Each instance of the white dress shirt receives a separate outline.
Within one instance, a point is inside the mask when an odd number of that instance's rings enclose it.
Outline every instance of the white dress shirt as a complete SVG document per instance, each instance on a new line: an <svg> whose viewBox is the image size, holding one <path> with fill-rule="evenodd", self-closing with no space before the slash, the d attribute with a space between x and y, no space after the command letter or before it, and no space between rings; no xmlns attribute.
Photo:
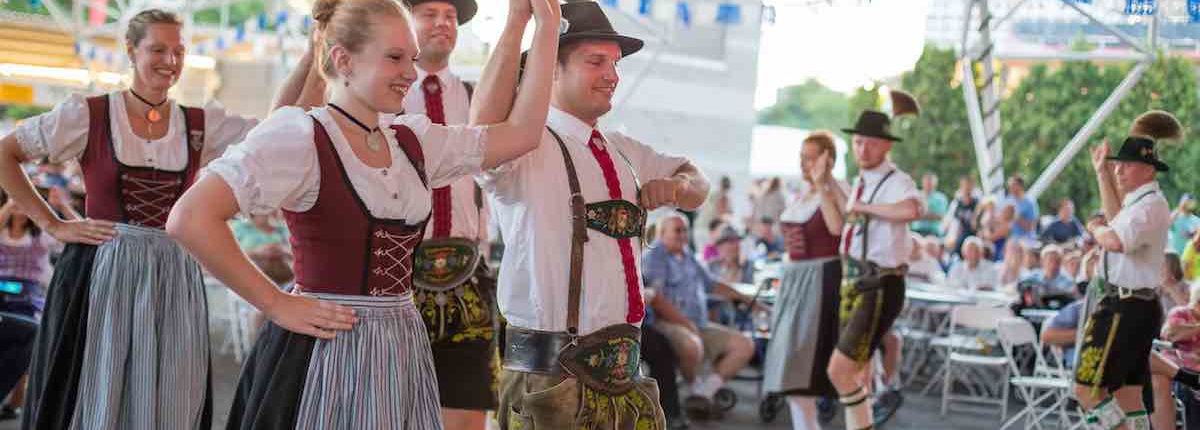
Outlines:
<svg viewBox="0 0 1200 430"><path fill-rule="evenodd" d="M391 165L384 168L369 167L356 156L327 107L315 108L308 113L297 107L280 108L248 135L243 143L229 148L225 155L210 164L208 171L219 175L233 190L241 212L248 215L268 214L280 209L298 212L308 211L315 204L319 194L321 174L314 138L313 117L319 121L328 134L353 188L370 213L376 218L401 219L413 223L426 219L431 207L431 189L480 171L486 137L486 127L442 126L433 124L423 115L399 115L390 124L381 124L391 157ZM420 141L430 187L426 188L388 127L392 123L408 126Z"/></svg>
<svg viewBox="0 0 1200 430"><path fill-rule="evenodd" d="M168 131L161 139L149 141L134 134L130 125L122 92L112 92L108 98L112 143L117 159L125 165L171 171L183 170L187 163L187 134L182 110L172 100L167 102L169 114ZM86 149L90 124L87 96L75 93L50 111L22 121L15 131L17 141L24 153L31 158L48 157L50 162L59 163L78 158ZM258 124L258 120L230 114L215 101L203 106L205 121L204 147L201 151L201 166L221 155L229 145L241 141L250 130Z"/></svg>
<svg viewBox="0 0 1200 430"><path fill-rule="evenodd" d="M451 222L450 237L483 241L487 240L487 216L486 199L482 202L476 202L476 184L472 176L465 176L451 182ZM446 125L464 125L468 122L470 98L465 85L461 79L449 71L448 67L431 75L437 76L442 85L442 101ZM403 101L404 113L426 115L426 101L423 83L430 73L417 66L417 79ZM434 232L433 225L425 230L425 238L431 238ZM476 203L482 203L482 208Z"/></svg>
<svg viewBox="0 0 1200 430"><path fill-rule="evenodd" d="M571 215L567 174L559 144L549 132L544 132L538 149L480 176L481 184L492 198L493 212L505 243L505 253L501 264L498 288L498 304L503 315L513 326L550 331L566 330L571 239ZM584 249L579 333L586 334L609 325L626 323L627 291L618 240L589 229ZM602 133L620 181L622 197L636 203L637 193L631 164L641 182L668 177L688 161L684 158L663 154L621 133ZM567 113L551 107L548 123L563 139L577 171L583 197L588 203L611 200L602 171L587 145L593 128ZM640 268L641 250L634 248L635 265ZM618 151L628 157L628 164Z"/></svg>
<svg viewBox="0 0 1200 430"><path fill-rule="evenodd" d="M878 204L892 204L911 199L917 200L919 208L924 209L923 196L910 176L899 169L889 161L885 161L874 169L863 171L852 187L848 199L853 201L859 187L864 186L859 202ZM893 268L905 263L910 255L912 242L907 223L891 222L872 216L869 222L867 260L885 268ZM845 241L850 241L849 251L843 254L854 259L861 258L864 239L862 226L847 222L842 235L843 244L841 249L845 249ZM876 193L881 180L892 170L896 170ZM873 193L875 198L870 200Z"/></svg>
<svg viewBox="0 0 1200 430"><path fill-rule="evenodd" d="M1125 195L1120 211L1108 225L1122 242L1123 252L1104 252L1108 267L1107 272L1108 282L1124 288L1137 289L1158 287L1161 282L1161 270L1165 256L1168 231L1171 223L1169 205L1155 180Z"/></svg>

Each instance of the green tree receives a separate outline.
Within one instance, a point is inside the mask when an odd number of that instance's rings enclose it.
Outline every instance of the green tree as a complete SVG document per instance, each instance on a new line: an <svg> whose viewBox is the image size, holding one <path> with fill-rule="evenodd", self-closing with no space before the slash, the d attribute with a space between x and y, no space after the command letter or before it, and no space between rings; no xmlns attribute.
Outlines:
<svg viewBox="0 0 1200 430"><path fill-rule="evenodd" d="M821 129L835 129L841 127L848 110L846 95L826 87L815 80L810 79L801 84L780 89L777 103L759 112L758 123L763 124L785 126L810 130Z"/></svg>
<svg viewBox="0 0 1200 430"><path fill-rule="evenodd" d="M1002 104L1006 172L1022 174L1030 183L1041 173L1133 67L1132 62L1101 66L1089 62L1071 61L1053 69L1045 65L1036 66ZM1186 59L1163 56L1154 62L1138 83L1097 130L1088 146L1108 138L1115 152L1128 133L1130 125L1136 116L1149 109L1162 109L1172 112L1186 125L1198 120L1197 89L1192 65ZM1090 211L1099 207L1093 170L1085 150L1080 150L1038 200L1043 208L1052 208L1055 202L1070 197L1080 209ZM1200 178L1177 172L1200 161L1200 148L1194 148L1195 139L1189 136L1181 144L1163 144L1160 155L1176 168L1176 173L1159 176L1165 192L1173 198L1183 192L1194 192L1200 188Z"/></svg>
<svg viewBox="0 0 1200 430"><path fill-rule="evenodd" d="M940 49L928 44L912 70L901 75L899 88L913 94L921 106L921 113L918 117L904 116L893 119L892 132L905 140L893 146L891 156L896 163L915 176L931 171L943 179L943 191L947 191L956 178L963 175L976 175L975 157L967 120L964 101L959 83L955 80L957 59L953 51ZM847 123L852 124L863 109L881 109L881 84L876 83L858 90L850 97ZM847 163L851 176L858 170L850 156Z"/></svg>

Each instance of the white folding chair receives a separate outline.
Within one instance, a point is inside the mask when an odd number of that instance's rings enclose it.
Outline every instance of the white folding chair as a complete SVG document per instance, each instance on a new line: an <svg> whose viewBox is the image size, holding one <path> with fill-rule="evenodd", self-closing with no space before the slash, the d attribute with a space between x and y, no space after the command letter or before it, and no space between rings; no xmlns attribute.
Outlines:
<svg viewBox="0 0 1200 430"><path fill-rule="evenodd" d="M1024 428L1028 429L1032 426L1041 429L1041 421L1048 415L1058 412L1060 417L1060 428L1069 424L1065 407L1072 384L1071 379L1063 376L1061 372L1053 371L1047 364L1035 331L1031 323L1025 319L1008 317L999 321L997 333L1012 375L1009 381L1016 389L1017 397L1026 403L1025 407L1002 425L1001 430L1005 429L1024 418ZM1032 348L1035 368L1031 375L1023 375L1017 357L1017 347L1026 345ZM1048 400L1053 401L1049 407L1040 408Z"/></svg>
<svg viewBox="0 0 1200 430"><path fill-rule="evenodd" d="M973 305L960 305L951 310L951 321L949 327L949 334L952 339L955 335L972 337L977 347L966 348L956 344L950 345L943 376L941 414L945 415L951 402L957 402L1001 406L1001 421L1007 417L1007 412L1009 384L1007 382L1009 371L1007 357L988 354L992 346L991 337L995 335L997 324L1001 319L1014 316L1009 308ZM961 383L967 388L969 394L958 395L953 392L952 388L956 382Z"/></svg>

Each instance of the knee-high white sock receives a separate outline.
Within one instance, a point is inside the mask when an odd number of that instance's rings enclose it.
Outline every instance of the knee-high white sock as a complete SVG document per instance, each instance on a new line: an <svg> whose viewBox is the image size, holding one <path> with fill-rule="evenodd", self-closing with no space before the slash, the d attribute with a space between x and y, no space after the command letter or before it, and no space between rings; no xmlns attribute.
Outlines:
<svg viewBox="0 0 1200 430"><path fill-rule="evenodd" d="M1133 411L1125 414L1125 422L1130 430L1151 430L1151 425L1147 411L1143 410L1138 411Z"/></svg>
<svg viewBox="0 0 1200 430"><path fill-rule="evenodd" d="M791 419L794 430L822 430L818 418L818 414L814 397L792 395L794 396L787 396L788 403L791 414Z"/></svg>
<svg viewBox="0 0 1200 430"><path fill-rule="evenodd" d="M863 387L860 387L852 392L839 398L839 402L843 405L844 409L845 422L847 430L856 430L873 429L872 409L870 396Z"/></svg>
<svg viewBox="0 0 1200 430"><path fill-rule="evenodd" d="M1126 419L1125 414L1118 407L1113 397L1108 397L1102 401L1094 408L1086 413L1085 421L1089 429L1111 430L1121 428ZM1146 412L1142 411L1143 419Z"/></svg>

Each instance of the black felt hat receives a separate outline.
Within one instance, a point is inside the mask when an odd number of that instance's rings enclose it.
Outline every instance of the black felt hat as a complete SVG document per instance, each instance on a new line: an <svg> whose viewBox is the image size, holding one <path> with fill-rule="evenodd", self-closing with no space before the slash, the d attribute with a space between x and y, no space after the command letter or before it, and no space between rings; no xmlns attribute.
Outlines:
<svg viewBox="0 0 1200 430"><path fill-rule="evenodd" d="M845 128L841 130L847 133L879 138L890 140L896 142L901 142L902 139L891 134L890 129L890 125L891 121L889 116L882 112L874 110L864 110L860 115L855 125L851 128Z"/></svg>
<svg viewBox="0 0 1200 430"><path fill-rule="evenodd" d="M1156 171L1165 172L1169 170L1168 166L1158 158L1154 140L1148 138L1137 136L1131 136L1126 138L1116 155L1107 157L1108 160L1128 162L1138 162L1148 164L1154 167Z"/></svg>

